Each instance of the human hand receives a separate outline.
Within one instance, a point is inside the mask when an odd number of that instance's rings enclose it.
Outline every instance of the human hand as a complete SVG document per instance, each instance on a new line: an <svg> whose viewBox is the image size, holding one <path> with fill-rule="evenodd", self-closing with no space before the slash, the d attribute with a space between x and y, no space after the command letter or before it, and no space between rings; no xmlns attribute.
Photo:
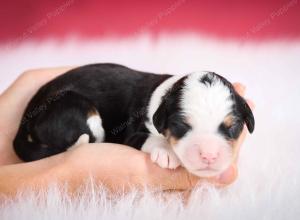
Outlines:
<svg viewBox="0 0 300 220"><path fill-rule="evenodd" d="M13 149L12 142L17 132L24 111L28 103L32 97L42 85L59 75L73 68L71 67L61 67L57 68L53 68L30 70L26 71L18 77L16 81L0 95L0 165L15 164L13 163L21 162L14 152Z"/></svg>

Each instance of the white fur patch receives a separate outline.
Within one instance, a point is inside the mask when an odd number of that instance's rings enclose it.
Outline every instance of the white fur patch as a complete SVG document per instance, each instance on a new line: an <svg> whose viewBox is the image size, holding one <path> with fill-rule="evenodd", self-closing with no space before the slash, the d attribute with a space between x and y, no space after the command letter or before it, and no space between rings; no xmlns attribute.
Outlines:
<svg viewBox="0 0 300 220"><path fill-rule="evenodd" d="M27 137L27 141L31 143L33 142L32 136L29 134Z"/></svg>
<svg viewBox="0 0 300 220"><path fill-rule="evenodd" d="M96 139L96 143L100 143L103 142L105 134L105 132L102 126L102 121L99 115L93 115L88 118L87 123L92 132Z"/></svg>
<svg viewBox="0 0 300 220"><path fill-rule="evenodd" d="M203 84L199 81L207 72L197 72L189 75L185 81L185 85L183 89L183 93L181 102L181 106L185 115L188 119L188 123L193 127L193 131L200 132L214 133L218 131L217 130L220 124L231 110L233 103L232 99L230 99L230 92L228 87L226 86L216 77L213 79L212 85Z"/></svg>

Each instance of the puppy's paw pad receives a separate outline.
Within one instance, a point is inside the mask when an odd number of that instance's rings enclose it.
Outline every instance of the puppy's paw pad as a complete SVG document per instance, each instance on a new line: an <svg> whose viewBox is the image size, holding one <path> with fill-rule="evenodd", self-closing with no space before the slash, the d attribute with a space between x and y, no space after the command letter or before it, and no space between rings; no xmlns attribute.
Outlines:
<svg viewBox="0 0 300 220"><path fill-rule="evenodd" d="M180 164L180 162L174 153L171 152L163 148L156 148L152 150L151 155L151 160L159 165L160 167L165 168L173 169L177 168Z"/></svg>

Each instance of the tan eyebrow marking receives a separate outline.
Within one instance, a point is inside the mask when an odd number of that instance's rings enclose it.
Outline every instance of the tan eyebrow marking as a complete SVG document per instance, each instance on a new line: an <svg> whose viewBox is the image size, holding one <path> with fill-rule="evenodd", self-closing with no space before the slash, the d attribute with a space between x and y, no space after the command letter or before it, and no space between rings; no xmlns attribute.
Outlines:
<svg viewBox="0 0 300 220"><path fill-rule="evenodd" d="M165 135L168 142L172 147L176 145L178 143L178 139L171 135L171 132L168 130L166 130Z"/></svg>
<svg viewBox="0 0 300 220"><path fill-rule="evenodd" d="M234 118L232 114L230 114L226 116L223 122L224 123L226 127L231 127L233 124L233 120Z"/></svg>

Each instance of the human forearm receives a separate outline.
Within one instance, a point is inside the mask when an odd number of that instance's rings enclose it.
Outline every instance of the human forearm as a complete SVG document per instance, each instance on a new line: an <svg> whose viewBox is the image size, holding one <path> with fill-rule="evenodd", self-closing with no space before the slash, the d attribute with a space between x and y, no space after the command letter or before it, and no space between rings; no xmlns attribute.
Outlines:
<svg viewBox="0 0 300 220"><path fill-rule="evenodd" d="M69 176L65 167L63 163L65 154L61 154L59 155L34 162L24 163L20 163L11 165L1 166L0 173L0 194L3 194L7 196L14 196L18 191L22 191L26 189L34 189L41 190L46 188L50 184L48 183L68 181Z"/></svg>

